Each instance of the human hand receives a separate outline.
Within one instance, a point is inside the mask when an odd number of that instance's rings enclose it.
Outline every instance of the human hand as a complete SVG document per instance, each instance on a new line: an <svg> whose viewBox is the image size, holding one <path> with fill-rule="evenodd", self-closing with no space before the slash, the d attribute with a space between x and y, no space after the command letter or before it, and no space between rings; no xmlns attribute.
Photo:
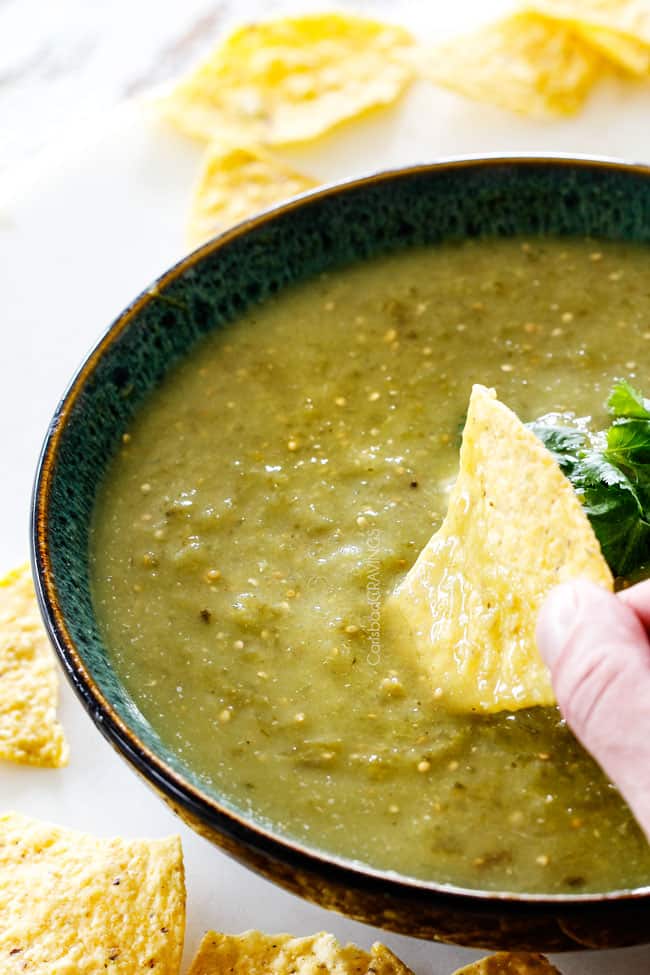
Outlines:
<svg viewBox="0 0 650 975"><path fill-rule="evenodd" d="M594 757L625 799L650 842L650 640L650 579L615 595L585 580L562 584L552 590L542 607L537 626L538 646L551 672L553 686L561 712L577 738Z"/></svg>

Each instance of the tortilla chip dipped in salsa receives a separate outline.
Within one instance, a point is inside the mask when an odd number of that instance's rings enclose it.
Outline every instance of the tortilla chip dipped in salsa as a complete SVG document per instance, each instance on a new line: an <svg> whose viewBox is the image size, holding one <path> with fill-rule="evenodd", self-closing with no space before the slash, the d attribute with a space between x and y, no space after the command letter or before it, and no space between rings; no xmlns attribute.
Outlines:
<svg viewBox="0 0 650 975"><path fill-rule="evenodd" d="M543 598L553 585L581 576L612 590L613 579L577 494L549 452L511 410L497 400L495 392L477 384L473 387L460 454L460 472L451 494L446 518L386 605L387 620L401 614L404 628L404 650L415 655L422 670L428 674L434 695L452 710L489 712L555 704L549 673L536 647L535 624Z"/></svg>

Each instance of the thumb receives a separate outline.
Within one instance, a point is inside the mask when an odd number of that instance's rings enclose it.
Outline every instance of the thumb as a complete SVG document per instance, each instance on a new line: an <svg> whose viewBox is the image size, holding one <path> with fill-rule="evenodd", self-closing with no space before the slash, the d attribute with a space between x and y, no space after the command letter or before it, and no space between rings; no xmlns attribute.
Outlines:
<svg viewBox="0 0 650 975"><path fill-rule="evenodd" d="M553 589L541 609L537 629L538 646L550 669L555 693L561 711L572 731L620 790L646 835L650 840L650 645L645 631L633 609L611 593L587 581L578 580Z"/></svg>

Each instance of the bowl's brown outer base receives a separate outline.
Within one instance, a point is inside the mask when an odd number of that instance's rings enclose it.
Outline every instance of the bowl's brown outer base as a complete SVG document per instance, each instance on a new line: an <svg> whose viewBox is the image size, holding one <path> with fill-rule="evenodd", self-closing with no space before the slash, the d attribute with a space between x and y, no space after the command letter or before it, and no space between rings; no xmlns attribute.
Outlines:
<svg viewBox="0 0 650 975"><path fill-rule="evenodd" d="M552 913L547 905L513 899L476 899L471 906L467 898L449 893L428 898L398 897L362 886L352 887L334 877L326 878L308 869L283 863L241 841L211 827L163 794L164 801L192 829L218 846L239 862L292 893L329 910L334 910L358 921L409 936L477 948L542 952L553 952L624 947L650 942L650 909L647 900L639 900L637 907L628 900L622 903L605 900L583 904L561 904L557 913Z"/></svg>

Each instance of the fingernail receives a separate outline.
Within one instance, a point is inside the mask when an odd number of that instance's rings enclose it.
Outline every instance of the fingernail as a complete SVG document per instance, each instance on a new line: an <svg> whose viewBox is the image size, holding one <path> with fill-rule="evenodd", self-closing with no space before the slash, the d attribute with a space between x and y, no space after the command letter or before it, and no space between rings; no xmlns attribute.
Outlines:
<svg viewBox="0 0 650 975"><path fill-rule="evenodd" d="M577 623L579 617L580 601L578 588L574 582L567 582L551 590L541 608L538 620L536 633L537 643L539 649L548 666L552 668L554 664L570 637Z"/></svg>

